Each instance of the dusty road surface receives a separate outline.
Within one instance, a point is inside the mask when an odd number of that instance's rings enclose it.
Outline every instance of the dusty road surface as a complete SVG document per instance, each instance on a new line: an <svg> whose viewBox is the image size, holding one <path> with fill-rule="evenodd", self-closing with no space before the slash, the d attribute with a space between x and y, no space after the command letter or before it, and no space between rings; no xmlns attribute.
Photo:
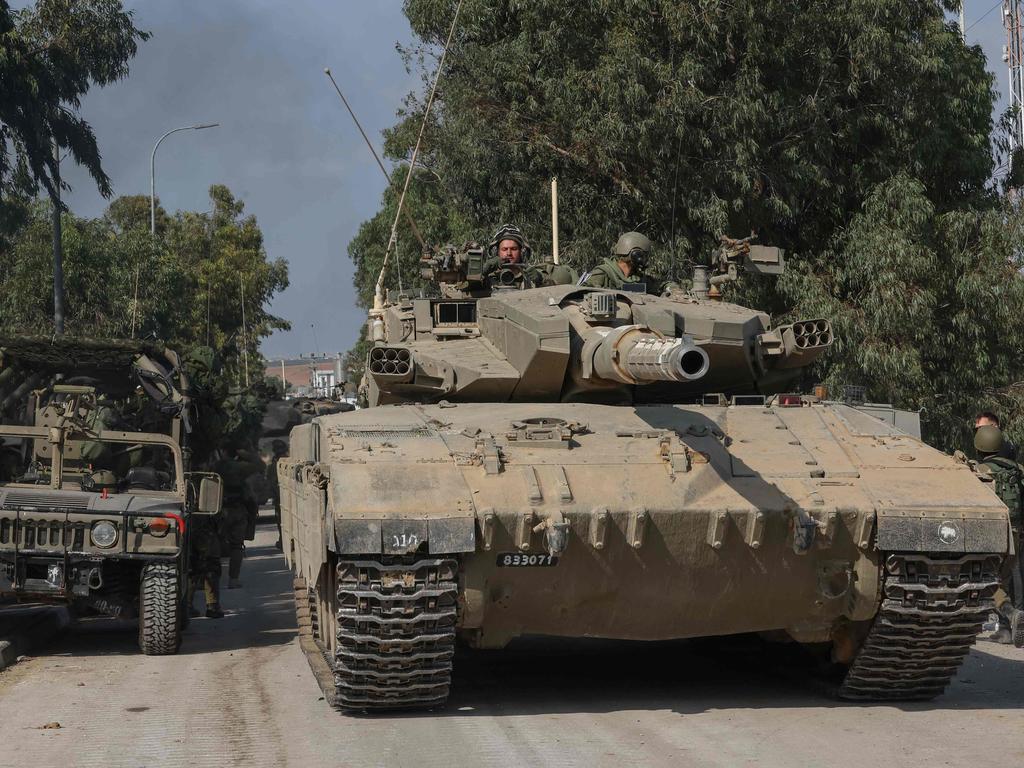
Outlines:
<svg viewBox="0 0 1024 768"><path fill-rule="evenodd" d="M760 646L713 643L636 644L538 643L505 653L463 653L457 660L456 692L446 711L410 716L349 717L327 709L296 641L290 577L272 544L277 532L263 526L244 566L242 589L224 591L226 619L192 621L179 657L143 657L136 652L132 631L89 628L74 631L0 675L0 766L189 766L294 766L304 768L348 766L500 766L504 768L527 766L857 766L911 762L930 766L1024 765L1024 651L980 643L949 692L935 703L896 706L839 704L824 697L799 675L770 673Z"/></svg>

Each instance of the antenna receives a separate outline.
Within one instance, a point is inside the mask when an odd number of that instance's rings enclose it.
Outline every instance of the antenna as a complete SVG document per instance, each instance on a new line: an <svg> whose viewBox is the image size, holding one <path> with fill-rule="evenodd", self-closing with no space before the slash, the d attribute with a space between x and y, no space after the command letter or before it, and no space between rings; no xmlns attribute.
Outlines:
<svg viewBox="0 0 1024 768"><path fill-rule="evenodd" d="M552 220L552 257L555 264L560 264L559 250L558 225L558 200L557 175L551 178L551 198Z"/></svg>
<svg viewBox="0 0 1024 768"><path fill-rule="evenodd" d="M324 71L334 87L353 120L363 139L389 184L391 180L391 176L384 165L343 93L334 78L330 68L325 68ZM425 252L426 244L416 224L410 214L406 211L404 215L421 247Z"/></svg>
<svg viewBox="0 0 1024 768"><path fill-rule="evenodd" d="M380 273L376 283L372 314L379 318L383 312L384 306L384 293L383 284L390 255L392 251L397 238L397 225L404 206L404 202L414 171L423 136L450 44L454 33L463 0L458 1L450 30L440 59L431 91L425 108L422 122L398 204L395 218L393 222Z"/></svg>

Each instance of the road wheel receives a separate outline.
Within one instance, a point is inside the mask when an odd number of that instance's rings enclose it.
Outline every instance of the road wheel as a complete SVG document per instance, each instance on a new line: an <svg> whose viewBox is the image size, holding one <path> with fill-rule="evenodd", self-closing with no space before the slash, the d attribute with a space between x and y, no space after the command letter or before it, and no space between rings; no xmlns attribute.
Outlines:
<svg viewBox="0 0 1024 768"><path fill-rule="evenodd" d="M154 563L146 565L142 572L139 603L139 646L145 655L168 655L176 653L180 643L182 602L179 595L177 566L171 564Z"/></svg>

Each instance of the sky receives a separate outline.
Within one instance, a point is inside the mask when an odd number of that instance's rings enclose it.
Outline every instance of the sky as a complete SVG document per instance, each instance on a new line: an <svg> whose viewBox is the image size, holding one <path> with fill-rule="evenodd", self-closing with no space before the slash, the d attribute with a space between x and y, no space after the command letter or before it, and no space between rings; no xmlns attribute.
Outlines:
<svg viewBox="0 0 1024 768"><path fill-rule="evenodd" d="M385 181L322 69L329 66L371 139L380 147L382 130L392 125L405 93L418 88L419 76L407 73L394 45L411 41L411 32L397 0L140 0L124 4L135 12L136 25L154 36L141 44L127 80L88 93L80 113L95 129L105 168L117 195L149 194L151 148L164 132L180 126L217 122L220 128L176 133L161 144L156 159L156 189L162 205L169 210L208 210L207 189L214 183L226 184L258 219L269 257L289 261L290 286L273 300L271 311L291 321L292 331L276 333L262 344L267 359L344 352L355 342L366 314L355 305L351 264L345 252L360 223L376 213ZM998 87L1005 91L1006 71L1000 57L1004 38L999 1L966 0L967 42L983 46ZM61 170L73 189L64 199L79 216L99 216L108 205L81 169L66 166Z"/></svg>
<svg viewBox="0 0 1024 768"><path fill-rule="evenodd" d="M88 93L80 111L96 132L104 166L117 195L150 193L150 154L158 138L173 127L218 122L219 128L175 133L160 145L156 158L156 193L167 210L209 210L207 191L212 184L225 183L257 218L269 257L287 259L291 286L273 300L271 311L292 321L292 331L277 333L262 344L266 358L346 351L355 341L366 314L355 307L351 264L345 252L359 225L375 212L386 182L323 71L329 66L371 139L380 144L382 130L391 125L406 93L418 86L418 76L408 75L394 45L412 36L398 0L149 0L124 3L135 12L136 26L154 35L140 46L127 79ZM100 216L108 204L82 169L64 165L62 173L74 190L64 198L78 216Z"/></svg>

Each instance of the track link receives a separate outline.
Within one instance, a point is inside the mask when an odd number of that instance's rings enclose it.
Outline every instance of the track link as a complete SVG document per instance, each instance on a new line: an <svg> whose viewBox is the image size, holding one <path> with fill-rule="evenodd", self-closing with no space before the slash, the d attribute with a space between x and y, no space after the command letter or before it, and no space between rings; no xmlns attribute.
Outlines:
<svg viewBox="0 0 1024 768"><path fill-rule="evenodd" d="M337 643L333 662L335 690L334 703L340 708L357 710L435 707L444 704L449 694L455 638L458 562L451 558L394 558L343 560L337 564Z"/></svg>
<svg viewBox="0 0 1024 768"><path fill-rule="evenodd" d="M922 553L893 553L887 557L882 604L864 643L839 688L838 696L851 700L930 700L943 692L961 665L990 611L994 609L993 596L999 584L1000 556L980 554L957 557Z"/></svg>

